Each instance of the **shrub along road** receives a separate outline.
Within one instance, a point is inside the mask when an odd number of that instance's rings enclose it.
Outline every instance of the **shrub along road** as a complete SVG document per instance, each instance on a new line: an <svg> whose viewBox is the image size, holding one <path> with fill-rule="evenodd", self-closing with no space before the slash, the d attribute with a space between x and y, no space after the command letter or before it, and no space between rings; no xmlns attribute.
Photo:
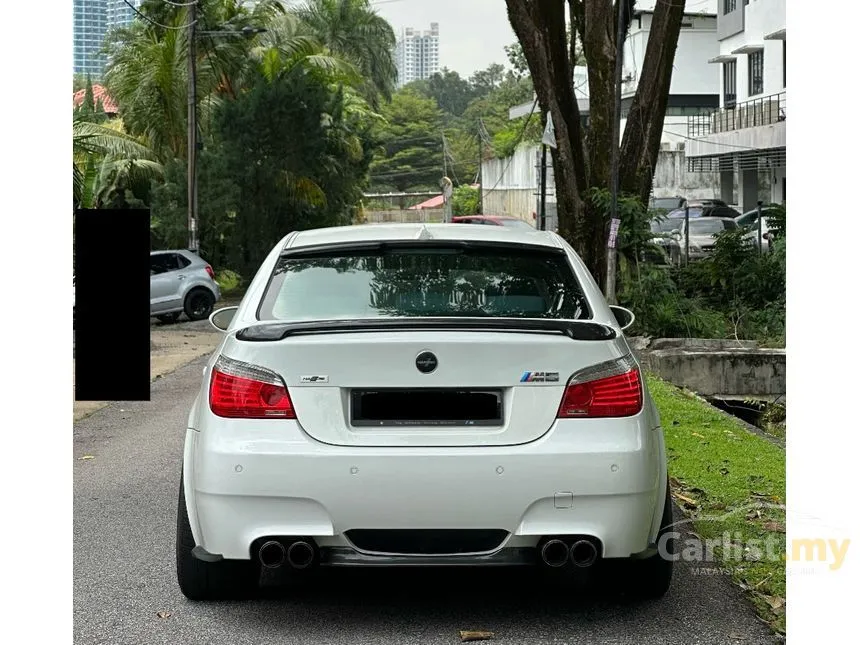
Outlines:
<svg viewBox="0 0 860 645"><path fill-rule="evenodd" d="M457 643L459 630L486 630L494 632L494 642L549 644L567 643L658 644L761 644L779 642L728 578L721 575L696 576L688 565L679 562L672 590L662 601L634 605L601 593L577 600L536 586L534 577L514 570L430 572L326 570L315 584L299 593L269 595L241 603L190 603L180 593L175 582L174 547L176 502L186 415L201 380L202 357L153 383L151 402L111 404L77 423L74 430L74 627L76 643L147 644L247 643L288 645L292 643Z"/></svg>

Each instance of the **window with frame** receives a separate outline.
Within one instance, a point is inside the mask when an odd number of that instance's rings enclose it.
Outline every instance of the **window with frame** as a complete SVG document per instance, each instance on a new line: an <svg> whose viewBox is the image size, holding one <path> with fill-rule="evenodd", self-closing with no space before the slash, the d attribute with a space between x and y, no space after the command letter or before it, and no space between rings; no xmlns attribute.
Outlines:
<svg viewBox="0 0 860 645"><path fill-rule="evenodd" d="M725 108L731 108L735 106L737 99L737 68L736 61L729 61L723 64L723 102Z"/></svg>
<svg viewBox="0 0 860 645"><path fill-rule="evenodd" d="M730 13L734 11L737 7L737 0L723 0L723 14L725 15Z"/></svg>
<svg viewBox="0 0 860 645"><path fill-rule="evenodd" d="M748 58L749 76L749 96L762 94L764 90L763 74L764 66L764 50L759 50L749 54Z"/></svg>

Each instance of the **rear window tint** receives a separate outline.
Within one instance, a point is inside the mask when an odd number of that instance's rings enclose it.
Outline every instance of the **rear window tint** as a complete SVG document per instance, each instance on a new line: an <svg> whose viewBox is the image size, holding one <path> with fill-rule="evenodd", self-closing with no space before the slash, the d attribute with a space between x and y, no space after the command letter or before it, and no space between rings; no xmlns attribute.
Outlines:
<svg viewBox="0 0 860 645"><path fill-rule="evenodd" d="M440 247L436 248L400 248L383 251L346 252L315 257L283 257L279 260L258 312L261 320L320 320L418 316L423 317L461 316L466 317L515 317L569 319L590 319L592 314L580 285L564 254L517 249Z"/></svg>

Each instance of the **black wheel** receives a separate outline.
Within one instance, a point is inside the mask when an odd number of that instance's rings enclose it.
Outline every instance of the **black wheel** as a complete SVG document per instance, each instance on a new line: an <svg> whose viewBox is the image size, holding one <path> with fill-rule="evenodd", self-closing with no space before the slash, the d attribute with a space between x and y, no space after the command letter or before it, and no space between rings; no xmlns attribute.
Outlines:
<svg viewBox="0 0 860 645"><path fill-rule="evenodd" d="M662 552L645 559L630 561L627 573L627 590L633 596L640 599L658 599L665 595L670 587L673 569L673 560L664 558L664 554L672 554L675 550L675 543L674 538L665 538L666 534L674 530L673 523L673 504L668 482L667 481L666 496L660 529L658 533L658 543L661 547Z"/></svg>
<svg viewBox="0 0 860 645"><path fill-rule="evenodd" d="M157 318L161 323L166 324L172 324L177 323L179 319L181 314L178 312L168 314L158 315Z"/></svg>
<svg viewBox="0 0 860 645"><path fill-rule="evenodd" d="M235 560L224 560L217 562L205 562L196 558L192 553L195 543L188 518L182 479L180 485L177 518L176 553L177 579L182 593L191 600L232 600L245 598L252 594L256 586L256 569L251 561Z"/></svg>
<svg viewBox="0 0 860 645"><path fill-rule="evenodd" d="M212 312L215 302L214 295L206 289L201 288L192 290L185 298L184 309L186 316L193 321L205 320Z"/></svg>

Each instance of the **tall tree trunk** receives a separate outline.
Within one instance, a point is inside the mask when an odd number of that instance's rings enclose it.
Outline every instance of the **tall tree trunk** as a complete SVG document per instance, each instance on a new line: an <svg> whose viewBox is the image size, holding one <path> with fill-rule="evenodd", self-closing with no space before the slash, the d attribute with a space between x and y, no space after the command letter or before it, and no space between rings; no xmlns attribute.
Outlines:
<svg viewBox="0 0 860 645"><path fill-rule="evenodd" d="M506 0L510 22L523 48L542 112L551 114L555 131L557 149L552 150L560 234L571 242L581 255L587 255L587 240L583 234L588 228L585 219L583 196L588 186L580 115L573 88L572 71L566 33L565 0Z"/></svg>
<svg viewBox="0 0 860 645"><path fill-rule="evenodd" d="M621 192L636 196L644 203L648 203L653 181L653 174L658 158L671 81L672 70L685 8L685 0L675 0L671 2L658 2L653 17L641 74L625 128L620 157L620 186Z"/></svg>
<svg viewBox="0 0 860 645"><path fill-rule="evenodd" d="M559 220L559 231L575 248L598 282L602 285L605 269L608 215L587 199L590 187L609 189L612 145L619 145L612 137L612 126L615 116L615 84L616 38L619 3L612 0L506 0L509 19L523 49L542 111L552 115L558 148L552 152ZM626 129L620 155L620 187L623 192L632 192L647 200L659 148L673 62L684 9L684 0L658 2L643 65L643 70ZM565 4L570 8L573 36L579 35L588 67L590 104L590 128L585 142L573 85L574 42L567 43ZM618 0L626 4L624 34L632 20L633 0Z"/></svg>

